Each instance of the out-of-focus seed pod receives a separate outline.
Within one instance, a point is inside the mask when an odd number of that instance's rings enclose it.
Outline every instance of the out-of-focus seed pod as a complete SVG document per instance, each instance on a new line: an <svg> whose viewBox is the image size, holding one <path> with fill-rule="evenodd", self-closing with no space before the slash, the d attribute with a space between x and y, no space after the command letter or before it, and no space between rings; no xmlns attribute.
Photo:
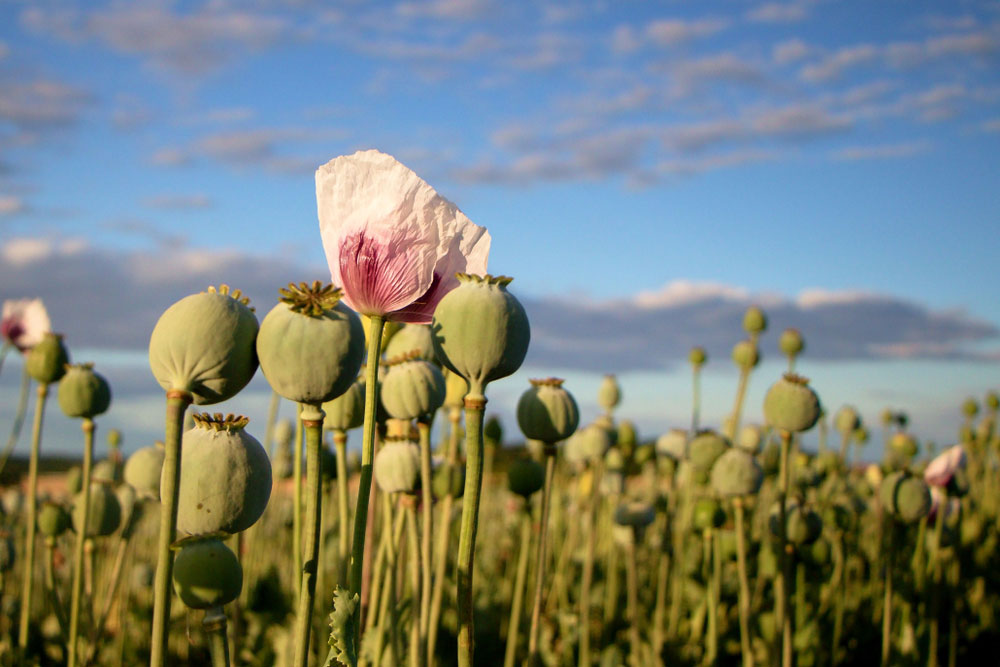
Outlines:
<svg viewBox="0 0 1000 667"><path fill-rule="evenodd" d="M464 492L465 478L465 467L451 462L445 461L436 467L433 473L432 482L434 498L442 498L449 496L456 499L461 498Z"/></svg>
<svg viewBox="0 0 1000 667"><path fill-rule="evenodd" d="M770 387L765 397L763 410L767 423L776 428L793 433L806 431L813 427L819 419L821 412L819 399L815 392L809 387L807 379L793 374L786 374Z"/></svg>
<svg viewBox="0 0 1000 667"><path fill-rule="evenodd" d="M23 493L19 487L15 486L11 486L6 489L0 497L0 505L2 505L4 515L11 517L15 517L19 515L23 508L25 498Z"/></svg>
<svg viewBox="0 0 1000 667"><path fill-rule="evenodd" d="M90 537L103 537L113 534L120 525L122 516L121 507L117 496L108 484L95 482L90 485L89 514L87 518L85 536ZM83 528L82 503L82 492L74 498L72 516L74 529L78 532Z"/></svg>
<svg viewBox="0 0 1000 667"><path fill-rule="evenodd" d="M780 448L778 444L773 442L766 443L761 452L760 461L765 475L770 476L778 473L780 466Z"/></svg>
<svg viewBox="0 0 1000 667"><path fill-rule="evenodd" d="M532 495L541 489L544 484L545 472L544 466L533 459L524 457L513 460L508 467L508 487L512 493L522 496L526 501Z"/></svg>
<svg viewBox="0 0 1000 667"><path fill-rule="evenodd" d="M110 405L111 397L110 387L104 377L93 371L93 364L68 365L65 374L59 384L58 393L58 401L61 409L68 417L90 419L105 412Z"/></svg>
<svg viewBox="0 0 1000 667"><path fill-rule="evenodd" d="M699 368L707 363L708 357L705 347L695 346L689 351L688 360L690 364L696 368Z"/></svg>
<svg viewBox="0 0 1000 667"><path fill-rule="evenodd" d="M633 459L636 466L641 467L648 463L655 461L655 449L653 444L644 444L636 447Z"/></svg>
<svg viewBox="0 0 1000 667"><path fill-rule="evenodd" d="M391 359L414 353L414 358L437 364L433 346L433 336L429 325L423 324L407 323L391 337L384 349L385 358Z"/></svg>
<svg viewBox="0 0 1000 667"><path fill-rule="evenodd" d="M468 391L468 382L460 375L444 367L443 371L446 382L446 393L444 406L450 408L462 408L464 404L464 398Z"/></svg>
<svg viewBox="0 0 1000 667"><path fill-rule="evenodd" d="M687 458L697 472L708 473L717 459L730 447L729 442L725 437L713 430L702 430L688 443L687 452Z"/></svg>
<svg viewBox="0 0 1000 667"><path fill-rule="evenodd" d="M521 395L517 407L517 417L520 429L527 438L536 439L552 445L567 438L576 430L579 420L578 408L572 394L563 387L563 380L556 378L530 379L531 387Z"/></svg>
<svg viewBox="0 0 1000 667"><path fill-rule="evenodd" d="M816 568L824 568L831 563L832 548L830 543L827 539L820 537L811 544L803 553L807 563Z"/></svg>
<svg viewBox="0 0 1000 667"><path fill-rule="evenodd" d="M133 487L126 483L123 483L114 488L114 492L118 500L121 511L121 516L120 525L125 526L132 520L133 514L136 511L138 495Z"/></svg>
<svg viewBox="0 0 1000 667"><path fill-rule="evenodd" d="M483 434L484 440L487 445L498 446L502 444L503 438L503 430L502 425L499 419L496 415L491 415L486 421L484 425Z"/></svg>
<svg viewBox="0 0 1000 667"><path fill-rule="evenodd" d="M987 409L993 412L1000 410L1000 394L994 391L988 391L983 402Z"/></svg>
<svg viewBox="0 0 1000 667"><path fill-rule="evenodd" d="M884 477L878 485L879 498L883 506L889 513L896 513L895 497L896 499L896 490L898 486L906 476L905 471L895 471Z"/></svg>
<svg viewBox="0 0 1000 667"><path fill-rule="evenodd" d="M784 330L779 338L779 349L786 357L793 358L797 357L804 350L804 340L800 330L793 328L789 328Z"/></svg>
<svg viewBox="0 0 1000 667"><path fill-rule="evenodd" d="M850 435L856 432L861 426L861 420L856 410L853 406L845 405L840 408L835 415L834 420L834 427L839 433Z"/></svg>
<svg viewBox="0 0 1000 667"><path fill-rule="evenodd" d="M736 343L733 348L731 353L731 357L734 363L741 369L749 369L754 367L760 362L760 356L758 348L752 341L744 340Z"/></svg>
<svg viewBox="0 0 1000 667"><path fill-rule="evenodd" d="M896 487L895 498L895 507L897 515L905 522L913 523L926 516L930 509L931 504L930 489L923 479L913 476L908 476Z"/></svg>
<svg viewBox="0 0 1000 667"><path fill-rule="evenodd" d="M248 419L232 415L210 414L195 415L195 426L183 434L178 508L177 529L191 536L222 531L230 534L246 530L259 519L267 505L272 489L272 468L265 451L259 442L245 430Z"/></svg>
<svg viewBox="0 0 1000 667"><path fill-rule="evenodd" d="M82 468L79 466L73 466L66 471L66 484L67 490L70 495L77 495L82 489Z"/></svg>
<svg viewBox="0 0 1000 667"><path fill-rule="evenodd" d="M148 499L159 500L159 488L164 457L164 447L162 442L158 442L153 445L141 448L132 454L125 463L123 474L124 481L133 487L140 496Z"/></svg>
<svg viewBox="0 0 1000 667"><path fill-rule="evenodd" d="M25 358L25 370L38 384L50 384L58 381L64 376L69 359L68 352L63 342L63 335L46 332L42 340L28 351Z"/></svg>
<svg viewBox="0 0 1000 667"><path fill-rule="evenodd" d="M763 430L758 424L745 424L740 430L735 443L739 448L752 453L757 453L760 449L763 438Z"/></svg>
<svg viewBox="0 0 1000 667"><path fill-rule="evenodd" d="M412 420L432 414L443 404L446 393L446 383L440 369L434 364L407 353L386 363L387 372L381 386L380 394L382 403L389 415L397 419Z"/></svg>
<svg viewBox="0 0 1000 667"><path fill-rule="evenodd" d="M621 403L621 390L615 374L606 374L598 388L598 403L608 414Z"/></svg>
<svg viewBox="0 0 1000 667"><path fill-rule="evenodd" d="M155 572L155 568L151 564L144 562L136 562L132 567L130 583L133 589L139 591L149 590L153 584Z"/></svg>
<svg viewBox="0 0 1000 667"><path fill-rule="evenodd" d="M626 461L620 449L616 447L612 447L607 450L604 458L605 468L607 471L619 473L624 473L626 466Z"/></svg>
<svg viewBox="0 0 1000 667"><path fill-rule="evenodd" d="M227 285L186 297L172 305L161 315L151 335L149 350L150 366L154 376L165 391L178 390L190 393L194 404L203 405L224 401L238 393L252 379L258 365L255 343L259 325L246 299L236 290L231 293Z"/></svg>
<svg viewBox="0 0 1000 667"><path fill-rule="evenodd" d="M374 458L373 471L375 480L381 490L386 493L413 493L418 490L420 470L420 450L418 444L406 438L392 439L387 438Z"/></svg>
<svg viewBox="0 0 1000 667"><path fill-rule="evenodd" d="M324 428L348 431L362 426L364 415L364 384L355 380L344 393L329 401L323 403L322 408L325 414L324 421Z"/></svg>
<svg viewBox="0 0 1000 667"><path fill-rule="evenodd" d="M652 523L655 518L655 511L652 505L648 503L640 501L629 501L618 506L615 510L613 518L616 524L633 528L644 528Z"/></svg>
<svg viewBox="0 0 1000 667"><path fill-rule="evenodd" d="M716 493L724 497L735 497L751 495L757 493L763 481L763 470L753 456L745 450L738 448L729 448L714 463L711 469L711 484Z"/></svg>
<svg viewBox="0 0 1000 667"><path fill-rule="evenodd" d="M841 532L847 532L854 529L855 523L855 515L848 506L840 502L836 502L824 508L823 513L824 523Z"/></svg>
<svg viewBox="0 0 1000 667"><path fill-rule="evenodd" d="M631 459L634 455L634 451L639 441L639 437L634 423L631 420L626 419L619 421L617 432L617 443L622 449L627 459Z"/></svg>
<svg viewBox="0 0 1000 667"><path fill-rule="evenodd" d="M908 432L897 432L892 435L889 440L889 446L894 451L907 459L911 459L917 455L919 448L916 438Z"/></svg>
<svg viewBox="0 0 1000 667"><path fill-rule="evenodd" d="M687 447L687 431L680 429L673 429L660 436L657 440L655 445L657 454L662 457L665 457L677 462L685 459Z"/></svg>
<svg viewBox="0 0 1000 667"><path fill-rule="evenodd" d="M971 419L977 415L979 411L979 406L977 401L973 398L969 397L964 400L962 404L962 412L964 416Z"/></svg>
<svg viewBox="0 0 1000 667"><path fill-rule="evenodd" d="M692 519L692 525L698 530L704 530L721 527L725 522L725 513L720 504L716 499L703 497L698 499L695 503Z"/></svg>
<svg viewBox="0 0 1000 667"><path fill-rule="evenodd" d="M786 537L788 542L798 547L810 545L819 537L822 531L822 519L814 510L795 501L790 501L786 509ZM772 535L780 536L780 515L779 508L775 505L769 516L769 525Z"/></svg>
<svg viewBox="0 0 1000 667"><path fill-rule="evenodd" d="M206 535L186 538L178 541L174 547L177 552L175 556L173 570L173 584L176 594L187 607L194 609L206 609L224 605L236 599L241 592L243 581L243 571L236 556L223 542L220 535Z"/></svg>
<svg viewBox="0 0 1000 667"><path fill-rule="evenodd" d="M767 317L760 307L753 305L748 308L744 315L743 322L743 329L750 334L759 334L765 331L767 327Z"/></svg>
<svg viewBox="0 0 1000 667"><path fill-rule="evenodd" d="M38 528L40 533L47 538L56 538L60 536L68 530L71 524L71 518L69 514L62 505L51 502L44 502L41 507L38 514Z"/></svg>
<svg viewBox="0 0 1000 667"><path fill-rule="evenodd" d="M511 279L507 277L479 276L458 273L459 285L443 297L436 307L433 317L434 347L437 358L447 367L470 382L470 390L481 393L488 382L510 375L520 367L527 352L530 336L530 327L527 316L520 302L506 290Z"/></svg>
<svg viewBox="0 0 1000 667"><path fill-rule="evenodd" d="M116 484L122 481L123 467L120 462L112 459L104 459L94 464L92 471L92 480Z"/></svg>
<svg viewBox="0 0 1000 667"><path fill-rule="evenodd" d="M757 614L757 623L761 636L766 642L771 643L775 641L776 635L776 620L774 612L769 611L765 611Z"/></svg>

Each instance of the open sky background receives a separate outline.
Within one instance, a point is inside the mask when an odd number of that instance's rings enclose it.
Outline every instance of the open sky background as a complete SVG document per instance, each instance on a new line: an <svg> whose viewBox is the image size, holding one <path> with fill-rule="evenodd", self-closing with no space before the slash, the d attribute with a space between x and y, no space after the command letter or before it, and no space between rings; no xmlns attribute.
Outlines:
<svg viewBox="0 0 1000 667"><path fill-rule="evenodd" d="M0 298L41 296L77 361L93 360L112 383L116 402L101 424L123 428L130 449L162 434L162 396L146 365L144 349L157 316L175 300L223 281L247 291L263 315L285 282L329 277L318 233L313 172L331 157L369 147L392 153L493 234L490 271L515 276L511 289L525 304L533 324L532 348L523 372L490 388L490 408L509 418L528 376L566 376L587 420L596 414L595 391L603 372L618 373L625 392L620 414L638 421L641 436L684 425L691 406L686 352L694 343L708 347L705 416L716 424L731 406L737 375L728 357L747 304L761 304L772 320L762 344L765 360L751 382L747 417L758 420L763 393L784 367L775 343L784 327L800 327L808 344L801 366L830 410L854 402L873 425L884 406L908 410L917 435L943 443L955 436L961 400L1000 386L1000 280L1000 2L840 1L568 2L432 1L67 2L0 0ZM261 429L269 390L259 375L248 390L222 408L250 414ZM46 447L74 452L80 432L52 406ZM19 360L9 359L0 376L0 424L14 412Z"/></svg>

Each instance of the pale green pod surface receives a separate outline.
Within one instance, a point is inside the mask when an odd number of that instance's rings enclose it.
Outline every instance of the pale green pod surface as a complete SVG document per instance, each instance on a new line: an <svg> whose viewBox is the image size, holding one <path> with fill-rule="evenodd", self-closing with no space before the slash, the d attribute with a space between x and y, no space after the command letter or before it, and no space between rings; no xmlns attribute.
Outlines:
<svg viewBox="0 0 1000 667"><path fill-rule="evenodd" d="M895 452L908 459L914 457L918 452L918 445L914 436L907 432L897 432L890 437L889 444L890 448Z"/></svg>
<svg viewBox="0 0 1000 667"><path fill-rule="evenodd" d="M856 410L853 406L845 405L838 410L834 418L834 427L839 433L851 435L861 427L861 420Z"/></svg>
<svg viewBox="0 0 1000 667"><path fill-rule="evenodd" d="M509 464L507 472L508 480L508 487L512 493L519 495L527 499L542 488L544 484L545 470L543 466L535 460L525 457L520 457Z"/></svg>
<svg viewBox="0 0 1000 667"><path fill-rule="evenodd" d="M124 467L123 476L125 482L132 486L140 496L159 501L159 488L164 457L164 448L161 442L157 444L141 448L132 454L127 460Z"/></svg>
<svg viewBox="0 0 1000 667"><path fill-rule="evenodd" d="M702 366L706 363L708 358L707 351L702 346L696 346L691 348L688 356L688 360L694 367L698 368Z"/></svg>
<svg viewBox="0 0 1000 667"><path fill-rule="evenodd" d="M763 438L763 430L758 424L745 424L741 429L736 439L736 445L740 448L751 453L757 453L760 449Z"/></svg>
<svg viewBox="0 0 1000 667"><path fill-rule="evenodd" d="M676 462L678 462L685 459L687 447L687 431L680 429L673 429L660 436L657 440L655 445L657 454L662 457L666 457Z"/></svg>
<svg viewBox="0 0 1000 667"><path fill-rule="evenodd" d="M203 405L218 403L234 396L251 380L258 366L255 342L259 327L256 317L236 290L230 297L228 287L223 286L220 292L210 291L188 296L169 307L160 317L151 335L149 350L150 367L154 376L165 391L179 390L191 393L194 404Z"/></svg>
<svg viewBox="0 0 1000 667"><path fill-rule="evenodd" d="M611 374L606 374L598 388L598 403L604 410L609 412L619 404L621 400L621 389L615 375Z"/></svg>
<svg viewBox="0 0 1000 667"><path fill-rule="evenodd" d="M384 349L384 354L387 359L395 358L415 353L415 358L430 362L436 363L436 358L434 352L431 328L428 324L407 323L393 335Z"/></svg>
<svg viewBox="0 0 1000 667"><path fill-rule="evenodd" d="M135 489L125 482L113 488L121 510L121 524L125 525L132 517L137 508L138 495Z"/></svg>
<svg viewBox="0 0 1000 667"><path fill-rule="evenodd" d="M687 456L696 472L708 473L717 459L730 447L728 440L720 434L713 430L702 430L688 443Z"/></svg>
<svg viewBox="0 0 1000 667"><path fill-rule="evenodd" d="M651 504L639 501L631 501L620 505L616 509L614 515L614 520L617 525L639 528L645 527L651 524L655 518L655 510Z"/></svg>
<svg viewBox="0 0 1000 667"><path fill-rule="evenodd" d="M70 528L71 518L69 514L61 505L50 502L46 502L41 505L38 514L37 523L39 531L44 537L58 537Z"/></svg>
<svg viewBox="0 0 1000 667"><path fill-rule="evenodd" d="M67 490L70 495L76 495L82 490L82 468L79 466L73 466L67 470L65 483Z"/></svg>
<svg viewBox="0 0 1000 667"><path fill-rule="evenodd" d="M355 381L344 393L329 401L323 403L322 408L325 414L324 423L324 428L348 431L362 426L364 417L364 384Z"/></svg>
<svg viewBox="0 0 1000 667"><path fill-rule="evenodd" d="M741 368L753 368L759 363L760 359L759 351L756 345L748 339L735 344L732 350L731 355L732 359L737 366Z"/></svg>
<svg viewBox="0 0 1000 667"><path fill-rule="evenodd" d="M92 480L113 483L119 483L122 479L122 466L120 462L110 459L103 459L94 464L92 471Z"/></svg>
<svg viewBox="0 0 1000 667"><path fill-rule="evenodd" d="M530 342L530 325L522 305L506 288L511 279L506 277L478 276L458 273L459 285L442 298L434 313L432 327L436 357L445 365L469 381L471 386L481 391L488 382L511 375L522 365Z"/></svg>
<svg viewBox="0 0 1000 667"><path fill-rule="evenodd" d="M18 486L9 486L0 497L0 506L2 506L3 513L10 517L15 517L19 515L24 505L24 494ZM78 483L76 491L70 491L70 493L75 493L79 491L79 485Z"/></svg>
<svg viewBox="0 0 1000 667"><path fill-rule="evenodd" d="M896 514L896 505L897 489L907 475L904 471L895 471L884 477L879 486L879 498L884 508L891 513Z"/></svg>
<svg viewBox="0 0 1000 667"><path fill-rule="evenodd" d="M764 474L762 469L754 457L745 450L738 448L730 448L717 459L712 467L710 476L713 489L722 496L727 497L747 496L757 493L763 481Z"/></svg>
<svg viewBox="0 0 1000 667"><path fill-rule="evenodd" d="M447 368L443 368L443 372L446 380L446 395L444 405L447 407L463 408L464 404L464 398L468 391L468 382L460 375Z"/></svg>
<svg viewBox="0 0 1000 667"><path fill-rule="evenodd" d="M194 609L206 609L224 605L236 599L241 592L243 581L242 568L236 556L219 538L207 536L181 540L178 544L173 566L173 585L176 593L187 607Z"/></svg>
<svg viewBox="0 0 1000 667"><path fill-rule="evenodd" d="M579 422L579 412L574 397L562 386L563 380L557 378L531 379L531 387L521 395L517 407L517 419L522 432L528 438L552 444L568 438L576 429Z"/></svg>
<svg viewBox="0 0 1000 667"><path fill-rule="evenodd" d="M317 406L342 394L354 383L364 358L365 337L359 316L339 301L339 290L320 287L318 283L310 287L303 283L301 287L291 286L281 291L285 298L270 311L262 322L255 345L262 371L273 389L285 399Z"/></svg>
<svg viewBox="0 0 1000 667"><path fill-rule="evenodd" d="M813 427L819 419L821 412L819 399L815 392L810 388L806 379L793 374L786 374L770 387L765 397L763 412L769 425L790 432L803 432Z"/></svg>
<svg viewBox="0 0 1000 667"><path fill-rule="evenodd" d="M647 463L655 460L655 449L652 443L639 445L634 449L633 460L636 465L640 467Z"/></svg>
<svg viewBox="0 0 1000 667"><path fill-rule="evenodd" d="M810 508L793 504L788 507L786 516L787 520L786 536L789 542L798 546L810 545L818 539L822 531L822 518Z"/></svg>
<svg viewBox="0 0 1000 667"><path fill-rule="evenodd" d="M122 515L120 504L116 495L108 484L95 482L90 485L89 514L86 529L86 537L100 537L110 535L115 532L120 524ZM83 523L82 508L82 492L74 498L72 515L74 528L78 533Z"/></svg>
<svg viewBox="0 0 1000 667"><path fill-rule="evenodd" d="M692 525L699 530L704 530L721 527L725 522L725 513L718 501L713 498L707 498L703 497L696 501L692 517Z"/></svg>
<svg viewBox="0 0 1000 667"><path fill-rule="evenodd" d="M743 328L747 333L758 334L766 330L767 324L767 317L761 308L757 306L750 306L745 313L743 321Z"/></svg>
<svg viewBox="0 0 1000 667"><path fill-rule="evenodd" d="M625 419L618 423L617 436L617 441L618 445L624 448L628 451L633 451L638 443L639 438L635 424L630 420Z"/></svg>
<svg viewBox="0 0 1000 667"><path fill-rule="evenodd" d="M195 416L195 426L183 434L178 508L177 529L184 534L193 535L218 532L234 533L246 530L260 518L269 500L272 488L272 470L266 452L258 441L243 429L248 420L241 417L203 414Z"/></svg>
<svg viewBox="0 0 1000 667"><path fill-rule="evenodd" d="M446 388L445 379L439 368L430 362L404 355L387 363L388 371L381 385L380 395L383 406L392 418L410 420L432 414L444 403Z"/></svg>
<svg viewBox="0 0 1000 667"><path fill-rule="evenodd" d="M896 485L893 502L895 514L904 522L911 523L918 521L929 513L931 505L931 497L929 487L923 479L915 476L907 475Z"/></svg>
<svg viewBox="0 0 1000 667"><path fill-rule="evenodd" d="M420 461L420 450L418 444L406 439L386 439L376 455L373 464L373 471L375 480L381 490L386 493L414 493L419 487Z"/></svg>
<svg viewBox="0 0 1000 667"><path fill-rule="evenodd" d="M280 419L274 426L273 435L274 442L281 446L288 446L290 447L295 436L295 427L291 419ZM328 404L324 404L324 411L325 411Z"/></svg>
<svg viewBox="0 0 1000 667"><path fill-rule="evenodd" d="M984 399L984 403L988 410L995 412L1000 408L1000 394L994 391L989 391Z"/></svg>
<svg viewBox="0 0 1000 667"><path fill-rule="evenodd" d="M626 460L620 449L616 447L611 447L606 451L604 459L605 467L607 471L619 473L624 472L626 465Z"/></svg>
<svg viewBox="0 0 1000 667"><path fill-rule="evenodd" d="M793 328L789 328L784 331L779 338L779 348L783 354L790 357L794 357L801 353L804 348L804 340L800 331Z"/></svg>
<svg viewBox="0 0 1000 667"><path fill-rule="evenodd" d="M25 357L25 370L38 384L50 384L59 381L66 372L65 368L69 361L69 354L64 344L62 335L48 332L43 335L43 339L29 350Z"/></svg>
<svg viewBox="0 0 1000 667"><path fill-rule="evenodd" d="M58 393L58 400L61 410L68 416L74 418L85 418L89 419L105 412L110 405L111 397L110 387L104 377L94 372L92 363L69 366L59 384Z"/></svg>
<svg viewBox="0 0 1000 667"><path fill-rule="evenodd" d="M580 431L582 439L580 446L583 458L588 461L596 461L602 459L611 447L612 443L610 435L607 430L597 425L591 424Z"/></svg>

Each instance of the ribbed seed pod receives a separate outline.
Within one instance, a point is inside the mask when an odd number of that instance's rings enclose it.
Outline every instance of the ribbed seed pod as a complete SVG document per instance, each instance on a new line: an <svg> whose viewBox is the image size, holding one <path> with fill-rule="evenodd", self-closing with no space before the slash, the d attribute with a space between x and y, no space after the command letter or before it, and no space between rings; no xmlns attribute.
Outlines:
<svg viewBox="0 0 1000 667"><path fill-rule="evenodd" d="M530 379L532 387L521 395L517 407L517 416L520 429L526 437L551 444L561 441L567 438L575 431L579 421L579 412L574 398L563 386L563 380L556 378Z"/></svg>
<svg viewBox="0 0 1000 667"><path fill-rule="evenodd" d="M419 488L420 462L420 452L419 445L411 440L404 438L393 439L387 438L374 458L373 471L375 480L381 490L386 493L415 493Z"/></svg>
<svg viewBox="0 0 1000 667"><path fill-rule="evenodd" d="M58 399L62 411L69 417L90 419L105 412L110 405L111 397L110 387L105 379L100 374L93 372L93 364L80 364L68 366L65 374L59 384Z"/></svg>
<svg viewBox="0 0 1000 667"><path fill-rule="evenodd" d="M63 335L46 332L42 340L28 351L25 357L25 370L38 384L50 384L59 381L66 372L65 368L69 361L69 354L63 342Z"/></svg>
<svg viewBox="0 0 1000 667"><path fill-rule="evenodd" d="M762 469L754 457L746 451L740 448L730 448L721 455L714 463L711 470L711 484L713 488L721 497L734 497L751 495L757 493L763 481L764 474Z"/></svg>
<svg viewBox="0 0 1000 667"><path fill-rule="evenodd" d="M657 440L655 445L657 454L662 457L666 457L676 462L678 462L685 459L687 448L687 431L680 429L673 429L660 436Z"/></svg>
<svg viewBox="0 0 1000 667"><path fill-rule="evenodd" d="M124 480L133 487L140 496L159 501L159 488L164 456L164 446L160 441L153 445L141 448L132 454L127 460L124 467L123 476Z"/></svg>
<svg viewBox="0 0 1000 667"><path fill-rule="evenodd" d="M702 430L688 443L687 452L687 457L696 472L708 473L717 459L730 447L728 440L720 434L713 430Z"/></svg>
<svg viewBox="0 0 1000 667"><path fill-rule="evenodd" d="M621 391L620 386L615 375L611 374L606 374L598 388L598 404L607 412L611 411L621 402Z"/></svg>
<svg viewBox="0 0 1000 667"><path fill-rule="evenodd" d="M508 467L508 487L512 493L519 495L526 499L541 489L544 484L545 468L535 460L525 457L513 460Z"/></svg>
<svg viewBox="0 0 1000 667"><path fill-rule="evenodd" d="M747 369L755 367L760 362L760 356L758 348L752 341L744 340L736 343L733 348L730 356L737 367Z"/></svg>
<svg viewBox="0 0 1000 667"><path fill-rule="evenodd" d="M344 393L328 402L323 403L322 408L325 414L324 421L324 429L337 429L346 431L361 427L364 419L364 383L355 381Z"/></svg>
<svg viewBox="0 0 1000 667"><path fill-rule="evenodd" d="M384 354L387 359L391 359L415 353L415 358L437 364L433 346L433 336L429 325L423 324L407 323L393 335L384 350Z"/></svg>
<svg viewBox="0 0 1000 667"><path fill-rule="evenodd" d="M380 394L382 403L389 415L397 419L411 420L433 414L443 404L446 393L446 383L443 375L436 365L420 358L411 351L386 363L387 372L381 386Z"/></svg>
<svg viewBox="0 0 1000 667"><path fill-rule="evenodd" d="M776 428L791 432L803 432L813 427L819 419L821 412L819 399L815 392L809 387L807 379L793 374L786 374L769 388L764 401L764 414L768 424Z"/></svg>
<svg viewBox="0 0 1000 667"><path fill-rule="evenodd" d="M86 537L101 537L110 535L116 531L120 524L122 516L121 506L116 495L107 483L93 482L90 487L89 511L87 519L86 532ZM72 515L74 530L79 532L83 524L82 507L82 492L74 498Z"/></svg>
<svg viewBox="0 0 1000 667"><path fill-rule="evenodd" d="M176 594L187 607L194 609L207 609L224 605L236 599L241 592L243 581L242 568L235 554L225 545L220 536L214 535L192 536L175 543L176 554L173 569L173 584Z"/></svg>

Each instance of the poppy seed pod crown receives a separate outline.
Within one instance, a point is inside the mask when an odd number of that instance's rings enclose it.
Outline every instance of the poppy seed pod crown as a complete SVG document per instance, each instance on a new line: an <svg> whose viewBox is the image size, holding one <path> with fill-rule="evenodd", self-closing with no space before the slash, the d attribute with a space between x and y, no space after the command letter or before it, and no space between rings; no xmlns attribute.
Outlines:
<svg viewBox="0 0 1000 667"><path fill-rule="evenodd" d="M815 392L809 387L807 379L793 374L786 374L770 387L765 397L763 411L768 424L776 428L793 433L806 431L813 427L819 419L821 412L819 399Z"/></svg>
<svg viewBox="0 0 1000 667"><path fill-rule="evenodd" d="M598 389L598 404L608 413L619 404L621 400L621 391L615 375L608 374L604 376Z"/></svg>
<svg viewBox="0 0 1000 667"><path fill-rule="evenodd" d="M388 361L386 365L388 370L381 384L380 394L382 403L389 415L394 418L410 420L433 414L443 404L446 393L446 385L444 377L439 368L434 364L421 358L418 350L413 350Z"/></svg>
<svg viewBox="0 0 1000 667"><path fill-rule="evenodd" d="M558 378L530 379L532 387L521 395L517 407L517 416L520 429L526 437L553 444L569 437L575 431L579 421L579 412L573 396L562 386L564 381Z"/></svg>
<svg viewBox="0 0 1000 667"><path fill-rule="evenodd" d="M436 364L437 362L434 352L431 329L429 325L408 323L393 335L385 348L384 354L387 359L397 358L407 354L415 353L415 358Z"/></svg>
<svg viewBox="0 0 1000 667"><path fill-rule="evenodd" d="M110 405L111 393L108 383L102 376L93 371L93 364L81 364L68 366L65 374L59 384L58 393L59 406L68 417L90 419L105 412Z"/></svg>
<svg viewBox="0 0 1000 667"><path fill-rule="evenodd" d="M708 473L717 459L731 446L725 437L713 430L702 430L688 443L687 452L687 458L691 463L696 472Z"/></svg>

